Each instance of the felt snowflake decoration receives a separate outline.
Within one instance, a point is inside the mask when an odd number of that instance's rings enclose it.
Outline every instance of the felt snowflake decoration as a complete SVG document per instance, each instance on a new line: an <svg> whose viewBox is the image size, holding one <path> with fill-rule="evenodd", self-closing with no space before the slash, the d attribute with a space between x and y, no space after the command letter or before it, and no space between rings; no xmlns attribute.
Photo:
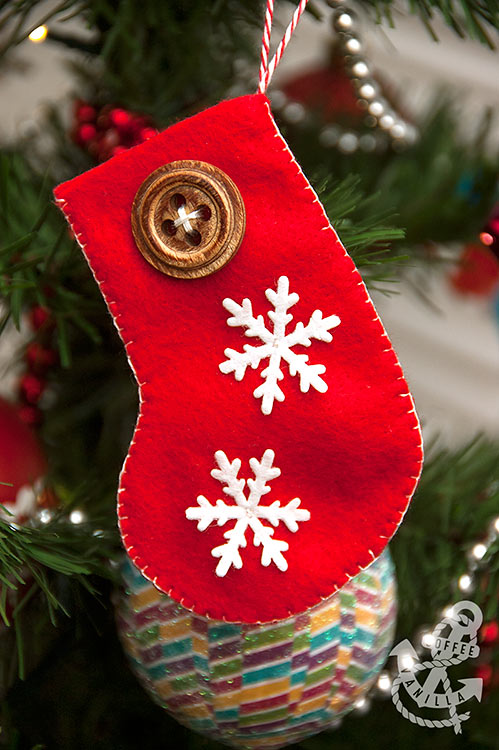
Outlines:
<svg viewBox="0 0 499 750"><path fill-rule="evenodd" d="M265 525L262 521L267 521L275 527L282 521L291 532L297 532L299 522L310 520L310 511L299 507L302 500L295 498L282 507L278 500L267 506L260 505L261 498L271 491L267 483L281 475L280 469L272 465L275 457L274 451L267 449L259 462L256 458L251 458L249 464L256 478L247 480L249 491L248 498L244 492L246 480L237 476L241 467L241 460L237 458L230 462L223 450L215 452L215 459L219 468L211 471L212 476L224 485L223 491L234 499L235 504L228 504L219 498L213 506L202 494L197 499L198 506L189 507L186 511L186 517L190 520L198 520L198 531L205 531L215 520L220 527L233 520L237 523L223 535L228 542L212 549L211 554L220 559L216 569L217 576L224 577L232 565L239 570L243 565L239 550L246 547L246 531L249 527L253 533L253 542L256 547L262 546L261 564L266 567L273 562L280 571L287 571L288 565L283 553L289 548L288 543L273 538L274 530Z"/></svg>
<svg viewBox="0 0 499 750"><path fill-rule="evenodd" d="M258 346L244 345L244 353L228 348L223 352L228 359L218 366L223 374L234 373L235 380L240 381L244 378L248 366L256 369L263 360L268 359L269 363L261 373L264 382L253 391L254 398L261 398L261 410L266 416L272 412L274 401L284 402L285 395L279 385L284 376L281 367L282 359L287 362L291 376L300 375L300 392L307 393L311 386L320 393L325 393L329 386L320 376L325 373L326 367L322 364L308 364L308 355L295 353L292 348L298 345L309 347L312 339L330 343L333 337L330 331L341 323L339 316L334 315L324 318L322 311L317 310L313 312L307 325L299 321L291 333L286 333L286 327L294 317L287 311L299 301L299 294L289 292L289 278L283 275L278 279L277 290L267 289L265 295L274 308L267 313L273 325L272 332L267 328L262 315L254 317L251 300L244 298L241 305L229 298L223 299L223 307L233 315L226 320L229 326L246 328L245 336L259 338L262 343Z"/></svg>

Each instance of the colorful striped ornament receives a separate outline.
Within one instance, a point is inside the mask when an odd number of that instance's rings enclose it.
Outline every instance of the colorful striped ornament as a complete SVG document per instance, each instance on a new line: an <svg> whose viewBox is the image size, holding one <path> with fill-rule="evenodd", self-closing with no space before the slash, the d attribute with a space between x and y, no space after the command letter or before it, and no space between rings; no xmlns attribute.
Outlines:
<svg viewBox="0 0 499 750"><path fill-rule="evenodd" d="M392 641L396 614L395 580L390 554L386 551L366 569L353 578L337 593L304 613L286 620L262 625L231 624L197 616L157 590L127 558L123 566L123 589L117 598L118 632L136 674L151 697L185 726L235 748L282 748L334 725L337 719L352 709L354 702L368 691L385 661Z"/></svg>

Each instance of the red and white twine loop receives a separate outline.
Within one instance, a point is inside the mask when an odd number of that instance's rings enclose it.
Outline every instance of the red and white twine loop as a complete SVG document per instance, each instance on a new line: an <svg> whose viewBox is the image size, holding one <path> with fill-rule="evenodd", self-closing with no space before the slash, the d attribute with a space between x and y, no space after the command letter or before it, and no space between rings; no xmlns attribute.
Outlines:
<svg viewBox="0 0 499 750"><path fill-rule="evenodd" d="M274 10L274 0L267 0L264 29L262 41L261 57L258 92L265 93L274 72L281 59L301 16L304 11L309 0L301 0L295 11L282 39L279 44L275 53L269 64L269 52Z"/></svg>

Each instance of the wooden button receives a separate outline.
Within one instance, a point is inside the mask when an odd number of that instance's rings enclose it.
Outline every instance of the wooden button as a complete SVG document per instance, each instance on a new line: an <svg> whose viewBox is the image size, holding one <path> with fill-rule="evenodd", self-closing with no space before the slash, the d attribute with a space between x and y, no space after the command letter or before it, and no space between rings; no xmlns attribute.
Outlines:
<svg viewBox="0 0 499 750"><path fill-rule="evenodd" d="M213 165L198 161L184 160L169 163L156 170L142 183L134 199L131 217L132 229L138 248L147 261L160 271L170 276L193 279L208 275L223 267L239 249L245 230L245 210L243 201L238 189L229 176Z"/></svg>

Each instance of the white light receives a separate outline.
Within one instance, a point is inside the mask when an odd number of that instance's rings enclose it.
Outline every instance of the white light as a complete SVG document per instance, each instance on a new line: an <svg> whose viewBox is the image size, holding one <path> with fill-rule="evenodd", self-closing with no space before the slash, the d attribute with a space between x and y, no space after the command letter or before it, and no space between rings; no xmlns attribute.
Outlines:
<svg viewBox="0 0 499 750"><path fill-rule="evenodd" d="M352 66L352 72L355 77L360 77L360 78L364 77L369 73L369 69L366 63L362 61L359 61Z"/></svg>
<svg viewBox="0 0 499 750"><path fill-rule="evenodd" d="M70 513L69 518L69 520L74 524L78 524L82 523L85 519L85 517L82 511L78 510L74 510Z"/></svg>
<svg viewBox="0 0 499 750"><path fill-rule="evenodd" d="M342 29L350 29L353 23L353 19L352 16L347 13L343 13L338 17L337 21L337 25Z"/></svg>
<svg viewBox="0 0 499 750"><path fill-rule="evenodd" d="M338 141L338 148L344 153L348 154L352 153L357 149L358 143L358 137L353 133L345 133L341 135Z"/></svg>
<svg viewBox="0 0 499 750"><path fill-rule="evenodd" d="M395 123L395 121L393 116L387 113L381 117L379 123L382 128L385 129L389 130Z"/></svg>
<svg viewBox="0 0 499 750"><path fill-rule="evenodd" d="M493 523L493 527L496 532L499 533L499 517L497 517Z"/></svg>
<svg viewBox="0 0 499 750"><path fill-rule="evenodd" d="M291 102L284 107L283 114L286 120L291 123L297 123L304 119L306 111L302 104L298 102Z"/></svg>
<svg viewBox="0 0 499 750"><path fill-rule="evenodd" d="M271 92L271 98L272 104L275 109L282 109L286 105L287 101L287 97L282 90L277 89Z"/></svg>
<svg viewBox="0 0 499 750"><path fill-rule="evenodd" d="M452 619L454 615L454 607L451 605L444 608L443 612L443 616L446 618Z"/></svg>
<svg viewBox="0 0 499 750"><path fill-rule="evenodd" d="M368 110L373 116L378 117L382 115L384 111L384 105L379 101L374 101L369 105Z"/></svg>
<svg viewBox="0 0 499 750"><path fill-rule="evenodd" d="M472 579L470 575L468 574L464 574L462 575L461 575L458 581L458 586L461 591L465 592L470 590L472 586Z"/></svg>
<svg viewBox="0 0 499 750"><path fill-rule="evenodd" d="M373 135L369 134L365 134L360 137L359 142L360 147L363 151L370 152L374 150L376 146L376 139Z"/></svg>
<svg viewBox="0 0 499 750"><path fill-rule="evenodd" d="M355 701L353 705L354 709L360 714L364 714L368 712L370 708L370 701L366 698L362 697Z"/></svg>
<svg viewBox="0 0 499 750"><path fill-rule="evenodd" d="M482 543L477 543L472 549L472 554L475 559L480 560L486 555L487 551L487 547Z"/></svg>
<svg viewBox="0 0 499 750"><path fill-rule="evenodd" d="M394 124L390 131L392 137L398 139L403 138L406 134L407 130L404 124L404 123L399 122Z"/></svg>
<svg viewBox="0 0 499 750"><path fill-rule="evenodd" d="M406 653L401 656L401 664L404 669L408 670L412 670L415 664L415 661L411 654L407 653Z"/></svg>
<svg viewBox="0 0 499 750"><path fill-rule="evenodd" d="M405 140L409 143L414 143L417 141L418 137L418 133L417 129L413 126L407 123L406 126L406 133Z"/></svg>
<svg viewBox="0 0 499 750"><path fill-rule="evenodd" d="M431 633L424 633L421 638L421 642L424 648L431 649L435 644L436 639L434 635Z"/></svg>
<svg viewBox="0 0 499 750"><path fill-rule="evenodd" d="M326 126L319 134L319 142L326 148L334 146L337 143L340 132L338 127L334 126Z"/></svg>
<svg viewBox="0 0 499 750"><path fill-rule="evenodd" d="M359 40L353 37L352 36L345 44L345 48L349 53L353 54L357 54L361 49L361 44Z"/></svg>
<svg viewBox="0 0 499 750"><path fill-rule="evenodd" d="M375 95L376 91L375 87L369 83L364 83L359 89L359 93L362 98L367 99L371 99Z"/></svg>
<svg viewBox="0 0 499 750"><path fill-rule="evenodd" d="M41 510L39 515L39 519L41 523L45 524L49 523L52 519L52 513L48 508L47 510L46 508Z"/></svg>
<svg viewBox="0 0 499 750"><path fill-rule="evenodd" d="M390 691L392 683L390 677L386 672L382 672L378 678L377 684L379 689L386 692Z"/></svg>
<svg viewBox="0 0 499 750"><path fill-rule="evenodd" d="M48 30L45 25L41 25L33 30L28 36L29 40L35 43L40 43L46 40Z"/></svg>

